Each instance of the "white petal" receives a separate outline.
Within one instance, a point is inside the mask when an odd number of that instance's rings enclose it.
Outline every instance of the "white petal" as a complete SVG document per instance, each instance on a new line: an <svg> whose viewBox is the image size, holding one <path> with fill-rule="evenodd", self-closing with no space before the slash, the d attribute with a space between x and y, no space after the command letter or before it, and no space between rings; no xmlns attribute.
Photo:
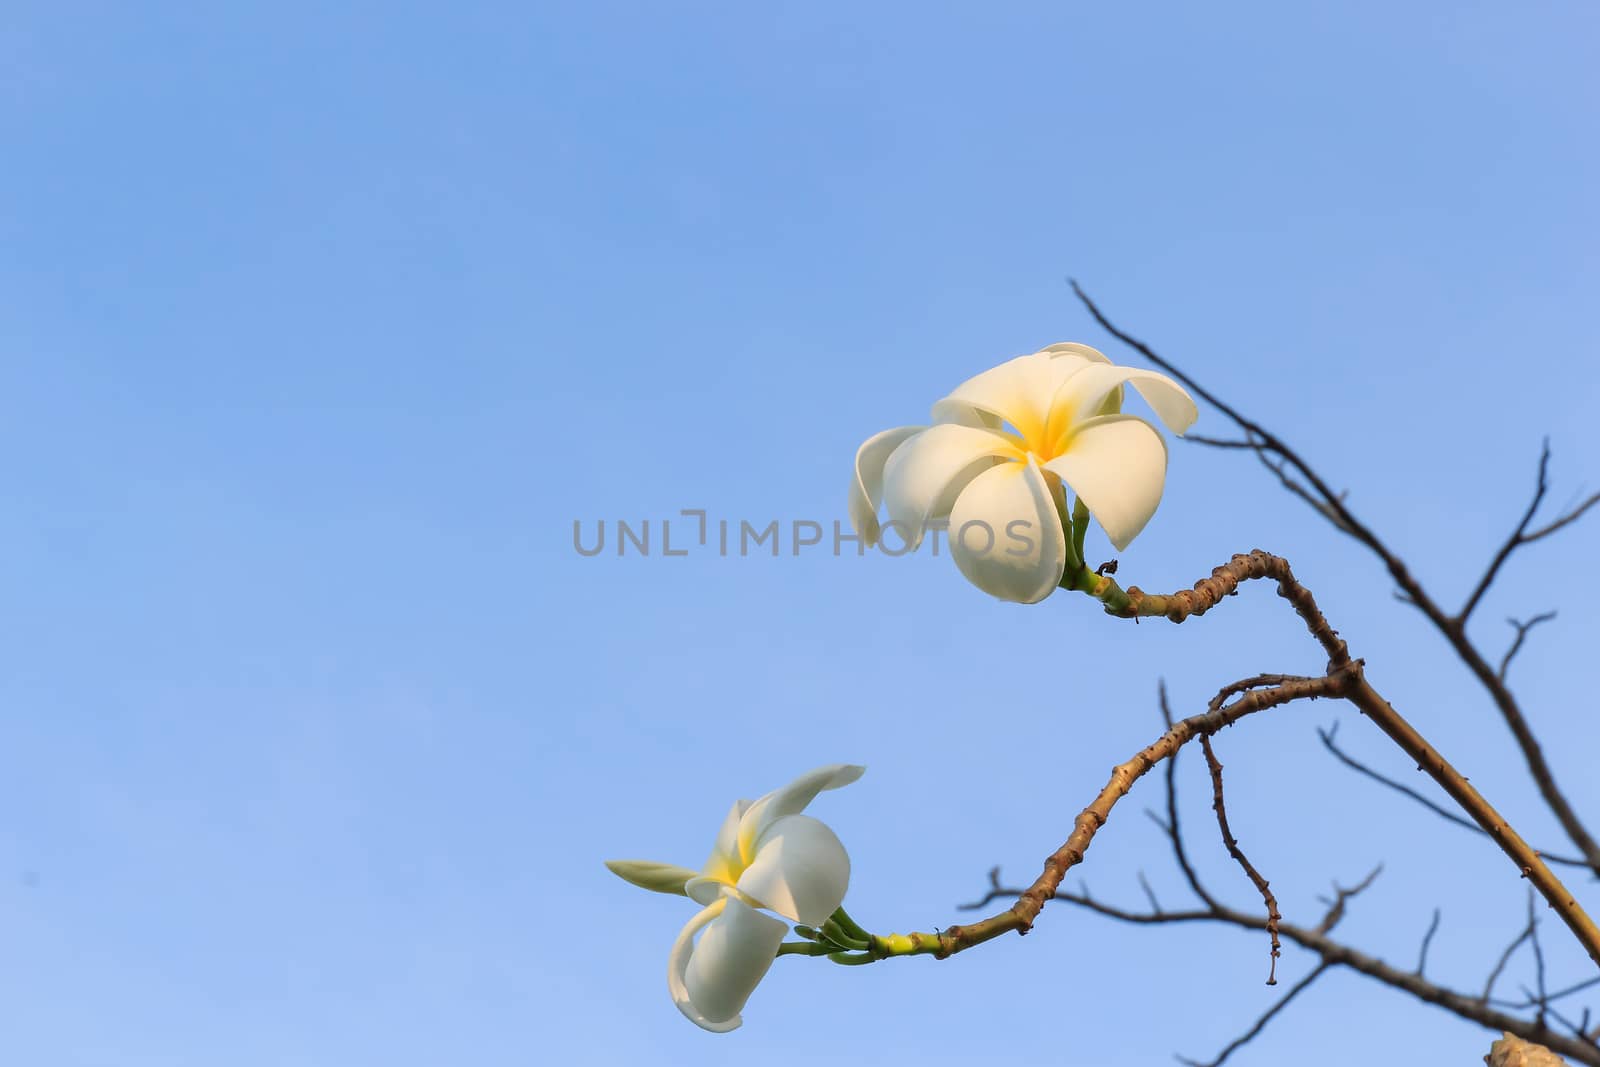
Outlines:
<svg viewBox="0 0 1600 1067"><path fill-rule="evenodd" d="M973 425L979 422L992 427L1001 421L1009 423L1025 438L1036 439L1043 433L1051 399L1064 378L1085 364L1069 356L1056 357L1041 352L1015 358L969 379L933 406L934 422ZM974 413L988 415L988 419L979 420Z"/></svg>
<svg viewBox="0 0 1600 1067"><path fill-rule="evenodd" d="M1098 350L1090 346L1074 342L1063 342L1047 346L1039 351L1057 358L1068 356L1075 356L1084 362L1104 363L1108 364L1112 361Z"/></svg>
<svg viewBox="0 0 1600 1067"><path fill-rule="evenodd" d="M684 1015L701 1027L714 1032L727 1032L737 1028L742 1020L716 1022L706 1017L692 1002L686 982L686 974L695 948L694 935L720 915L726 907L726 898L720 898L699 912L682 928L669 953L668 976L669 991L674 1003Z"/></svg>
<svg viewBox="0 0 1600 1067"><path fill-rule="evenodd" d="M887 514L896 527L896 533L906 539L909 551L920 544L929 520L942 519L955 496L972 478L1003 458L1022 458L1013 440L996 431L953 424L942 424L933 426L905 442L891 454L884 471L884 492Z"/></svg>
<svg viewBox="0 0 1600 1067"><path fill-rule="evenodd" d="M804 815L787 815L771 823L756 841L754 860L738 881L738 890L766 908L793 921L818 926L843 902L849 883L850 863L844 847L832 830L817 819Z"/></svg>
<svg viewBox="0 0 1600 1067"><path fill-rule="evenodd" d="M848 764L830 764L810 771L783 787L765 795L749 806L740 823L737 833L737 853L746 864L753 860L758 839L772 823L781 818L801 813L820 792L840 788L859 779L865 770L864 766Z"/></svg>
<svg viewBox="0 0 1600 1067"><path fill-rule="evenodd" d="M669 985L674 1001L684 1015L703 1028L715 1032L728 1032L742 1025L740 1013L746 1001L772 965L788 925L756 911L736 899L726 898L701 911L680 933L669 962ZM693 933L702 926L706 927L697 944L692 944Z"/></svg>
<svg viewBox="0 0 1600 1067"><path fill-rule="evenodd" d="M707 906L722 897L735 897L752 907L765 907L759 901L740 890L735 882L719 878L714 878L701 875L690 878L684 885L684 894L696 903Z"/></svg>
<svg viewBox="0 0 1600 1067"><path fill-rule="evenodd" d="M696 876L687 880L684 887L684 894L695 902L707 907L725 894L724 890L732 887L730 882L724 877Z"/></svg>
<svg viewBox="0 0 1600 1067"><path fill-rule="evenodd" d="M884 467L891 453L906 440L921 431L924 427L901 427L876 434L861 445L857 453L855 464L855 477L852 483L848 503L848 515L855 531L869 548L877 542L880 531L877 514L882 498Z"/></svg>
<svg viewBox="0 0 1600 1067"><path fill-rule="evenodd" d="M1052 491L1031 453L1025 464L1007 463L984 472L970 483L957 500L951 515L949 536L952 555L963 574L978 587L1001 599L1026 603L1041 601L1057 587L1064 570L1066 554L1065 536Z"/></svg>
<svg viewBox="0 0 1600 1067"><path fill-rule="evenodd" d="M1094 416L1107 395L1124 383L1132 384L1171 432L1181 434L1197 420L1198 412L1195 402L1179 384L1165 375L1144 369L1107 364L1092 364L1084 367L1063 382L1051 405L1051 437L1055 436L1069 423L1073 424Z"/></svg>
<svg viewBox="0 0 1600 1067"><path fill-rule="evenodd" d="M1080 424L1068 443L1066 452L1045 464L1045 468L1059 476L1083 501L1119 551L1125 549L1154 514L1163 492L1167 458L1166 446L1159 430L1135 416L1119 414L1097 417Z"/></svg>
<svg viewBox="0 0 1600 1067"><path fill-rule="evenodd" d="M605 865L615 874L634 885L657 892L677 894L684 894L686 883L697 876L698 872L674 865L645 861L622 860L618 861L605 861Z"/></svg>

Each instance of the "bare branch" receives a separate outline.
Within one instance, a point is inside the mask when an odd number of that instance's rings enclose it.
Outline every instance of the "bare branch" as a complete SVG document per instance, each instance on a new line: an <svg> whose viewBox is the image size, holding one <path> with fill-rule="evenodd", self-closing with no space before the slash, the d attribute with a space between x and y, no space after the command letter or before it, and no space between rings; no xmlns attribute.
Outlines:
<svg viewBox="0 0 1600 1067"><path fill-rule="evenodd" d="M1525 924L1517 936L1503 951L1489 975L1480 999L1484 1003L1488 1003L1491 998L1494 986L1517 948L1532 936L1534 927L1531 921Z"/></svg>
<svg viewBox="0 0 1600 1067"><path fill-rule="evenodd" d="M1463 606L1452 619L1458 627L1464 624L1497 576L1500 569L1515 550L1526 542L1525 537L1528 528L1548 490L1547 474L1550 456L1549 442L1547 437L1543 442L1537 472L1535 492L1522 517L1513 531L1499 549Z"/></svg>
<svg viewBox="0 0 1600 1067"><path fill-rule="evenodd" d="M1164 771L1166 814L1165 822L1158 821L1168 835L1176 863L1194 894L1203 902L1214 907L1217 902L1202 884L1195 869L1188 858L1182 834L1176 795L1175 777L1178 752L1174 751L1173 755L1167 760ZM1164 680L1159 689L1159 704L1163 719L1169 730L1174 726Z"/></svg>
<svg viewBox="0 0 1600 1067"><path fill-rule="evenodd" d="M1600 976L1596 976L1567 987L1557 992L1549 994L1548 999L1552 1002L1593 987L1600 986Z"/></svg>
<svg viewBox="0 0 1600 1067"><path fill-rule="evenodd" d="M1553 909L1596 964L1600 964L1600 928L1537 852L1517 833L1476 788L1367 682L1362 671L1362 661L1356 659L1350 669L1354 677L1349 689L1339 694L1351 702L1441 786L1451 799L1477 823L1520 869L1522 874Z"/></svg>
<svg viewBox="0 0 1600 1067"><path fill-rule="evenodd" d="M1209 736L1202 734L1199 740L1208 765L1213 786L1213 807L1225 847L1260 893L1267 910L1266 926L1271 946L1268 985L1276 985L1276 964L1281 955L1278 927L1281 919L1276 898L1266 880L1244 854L1229 827L1225 805L1222 772L1223 766L1216 756Z"/></svg>
<svg viewBox="0 0 1600 1067"><path fill-rule="evenodd" d="M1600 985L1600 973L1593 977L1587 977L1582 981L1550 994L1549 1000L1560 1000L1564 997L1570 997L1575 993L1580 993L1587 989L1594 989L1595 985Z"/></svg>
<svg viewBox="0 0 1600 1067"><path fill-rule="evenodd" d="M1589 509L1600 503L1600 493L1595 493L1545 526L1528 533L1522 538L1522 544L1532 543L1552 534L1581 518Z"/></svg>
<svg viewBox="0 0 1600 1067"><path fill-rule="evenodd" d="M1259 1035L1271 1019L1289 1004L1294 998L1322 976L1331 967L1328 962L1318 964L1308 975L1288 990L1274 1005L1261 1015L1251 1028L1224 1048L1213 1060L1204 1063L1178 1056L1179 1061L1191 1067L1221 1067L1231 1054Z"/></svg>
<svg viewBox="0 0 1600 1067"><path fill-rule="evenodd" d="M1509 617L1507 621L1516 631L1514 641L1504 655L1499 666L1496 677L1503 685L1505 681L1510 664L1522 647L1529 631L1539 624L1555 619L1557 615L1555 609L1536 615L1524 622Z"/></svg>
<svg viewBox="0 0 1600 1067"><path fill-rule="evenodd" d="M1543 1024L1549 1009L1549 1001L1546 980L1546 971L1544 957L1538 934L1538 919L1535 907L1534 895L1530 889L1527 904L1529 939L1535 963L1537 997L1536 1004L1538 1021Z"/></svg>
<svg viewBox="0 0 1600 1067"><path fill-rule="evenodd" d="M952 927L939 936L935 953L942 959L1007 932L1026 933L1069 869L1082 862L1086 849L1115 806L1137 780L1198 735L1209 735L1247 715L1300 699L1326 696L1346 698L1440 785L1451 799L1482 828L1553 908L1594 962L1600 965L1600 928L1542 858L1454 766L1366 680L1363 660L1350 658L1348 646L1322 613L1311 591L1296 579L1287 560L1258 549L1237 555L1186 590L1170 594L1148 594L1134 585L1122 592L1110 578L1096 578L1082 589L1101 599L1108 613L1122 617L1164 617L1175 623L1206 613L1248 580L1276 578L1278 594L1294 608L1309 633L1328 654L1327 674L1321 678L1287 680L1270 688L1247 691L1230 705L1218 706L1226 696L1272 676L1258 676L1225 686L1206 713L1176 722L1163 736L1114 769L1111 780L1078 816L1068 840L1046 859L1043 871L1026 892L1006 911L975 924ZM1169 783L1169 823L1176 824Z"/></svg>
<svg viewBox="0 0 1600 1067"><path fill-rule="evenodd" d="M1402 588L1408 591L1414 584L1401 561L1344 507L1343 494L1334 493L1324 480L1292 449L1264 427L1243 415L1139 340L1127 334L1111 323L1075 280L1068 280L1075 294L1100 325L1119 340L1138 351L1148 360L1165 371L1224 414L1250 438L1259 442L1258 455L1266 462L1266 454L1277 455L1308 484L1307 499L1328 507L1350 535L1365 544L1382 558Z"/></svg>
<svg viewBox="0 0 1600 1067"><path fill-rule="evenodd" d="M1302 500L1321 515L1342 533L1360 539L1352 527L1341 518L1340 511L1329 502L1321 499L1288 472L1286 459L1273 459L1265 446L1257 446L1255 455L1265 468L1275 475L1285 489ZM1342 491L1337 496L1337 502L1342 506L1348 494Z"/></svg>
<svg viewBox="0 0 1600 1067"><path fill-rule="evenodd" d="M1582 1023L1573 1021L1554 1007L1549 1007L1548 1015L1570 1031L1580 1040L1594 1044L1585 1032L1588 1022L1587 1008Z"/></svg>
<svg viewBox="0 0 1600 1067"><path fill-rule="evenodd" d="M1600 985L1600 975L1578 982L1546 995L1546 1001L1552 1003L1588 989ZM1524 999L1519 1001L1497 1000L1492 1001L1500 1006L1515 1010L1520 1010L1535 1007L1539 1002L1537 994L1524 990Z"/></svg>
<svg viewBox="0 0 1600 1067"><path fill-rule="evenodd" d="M1282 937L1318 955L1323 965L1345 967L1496 1032L1508 1032L1546 1047L1577 1062L1600 1067L1600 1050L1592 1041L1552 1030L1546 1025L1509 1013L1480 998L1448 988L1410 971L1405 971L1328 936L1323 930L1284 923L1280 927ZM1265 929L1263 917L1223 906L1167 912L1133 912L1074 893L1056 893L1054 899L1115 920L1141 926L1198 923L1229 925L1252 931ZM1346 899L1371 883L1377 871L1372 872L1355 890L1341 890ZM1026 891L1019 887L1000 887L998 896L1019 896ZM1588 986L1587 984L1550 996L1550 1000ZM1517 1006L1532 1008L1532 1001ZM1599 977L1588 984L1600 984Z"/></svg>
<svg viewBox="0 0 1600 1067"><path fill-rule="evenodd" d="M1260 443L1250 439L1224 439L1189 433L1184 436L1183 440L1189 443L1199 444L1222 449L1260 449Z"/></svg>
<svg viewBox="0 0 1600 1067"><path fill-rule="evenodd" d="M1082 862L1086 851L1116 804L1129 792L1137 780L1201 733L1212 733L1249 715L1301 699L1340 695L1345 684L1360 684L1354 665L1335 675L1249 691L1224 708L1176 721L1171 729L1125 762L1114 767L1110 779L1093 801L1078 815L1068 839L1046 859L1042 872L1009 909L973 924L952 926L942 931L930 951L942 960L1009 932L1027 933L1046 902L1053 898L1068 870Z"/></svg>
<svg viewBox="0 0 1600 1067"><path fill-rule="evenodd" d="M1335 898L1331 901L1321 898L1329 907L1321 922L1314 928L1314 932L1320 935L1329 933L1345 915L1346 902L1368 889L1383 870L1383 864L1378 864L1360 882L1349 888L1344 888L1334 883Z"/></svg>
<svg viewBox="0 0 1600 1067"><path fill-rule="evenodd" d="M1091 315L1105 330L1178 380L1234 423L1249 441L1257 442L1256 456L1294 493L1307 501L1335 527L1363 544L1380 560L1406 601L1427 617L1490 696L1516 740L1543 800L1595 874L1600 877L1600 843L1586 828L1557 783L1520 706L1475 645L1467 637L1462 617L1446 613L1410 572L1404 561L1369 527L1353 514L1344 500L1295 450L1266 428L1234 409L1183 371L1111 322L1074 279L1071 288ZM1596 493L1545 527L1529 532L1523 522L1517 534L1522 544L1541 539L1577 520L1600 500ZM1493 563L1487 577L1491 582L1498 565ZM1474 606L1481 593L1475 592L1467 606ZM1541 496L1544 465L1541 460Z"/></svg>
<svg viewBox="0 0 1600 1067"><path fill-rule="evenodd" d="M1481 833L1483 832L1475 823L1443 807L1410 787L1381 775L1339 748L1335 740L1338 730L1338 723L1334 722L1328 729L1317 727L1318 736L1325 748L1341 762L1361 774L1407 796L1441 817L1453 823Z"/></svg>
<svg viewBox="0 0 1600 1067"><path fill-rule="evenodd" d="M1489 836L1481 826L1445 808L1416 790L1402 783L1384 776L1342 750L1334 741L1339 727L1336 721L1329 729L1319 727L1317 731L1324 747L1342 763L1366 777L1408 797L1442 818L1484 836ZM1547 863L1586 869L1590 866L1582 859L1546 853L1541 850L1540 854Z"/></svg>
<svg viewBox="0 0 1600 1067"><path fill-rule="evenodd" d="M1429 949L1432 941L1439 927L1441 919L1441 911L1437 907L1433 909L1431 922L1422 940L1419 955L1419 962L1415 973L1419 976L1424 976Z"/></svg>
<svg viewBox="0 0 1600 1067"><path fill-rule="evenodd" d="M1227 699L1249 690L1272 686L1279 686L1289 683L1303 683L1313 680L1306 676L1262 673L1229 683L1221 688L1208 703L1208 711L1215 712L1220 709Z"/></svg>
<svg viewBox="0 0 1600 1067"><path fill-rule="evenodd" d="M1161 908L1160 904L1143 871L1142 870L1137 873L1138 881L1152 910L1159 912Z"/></svg>

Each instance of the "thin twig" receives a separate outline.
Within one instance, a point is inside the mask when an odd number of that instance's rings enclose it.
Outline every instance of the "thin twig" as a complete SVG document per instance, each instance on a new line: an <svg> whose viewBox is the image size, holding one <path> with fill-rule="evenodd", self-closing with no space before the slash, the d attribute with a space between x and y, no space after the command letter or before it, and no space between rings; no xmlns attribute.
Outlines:
<svg viewBox="0 0 1600 1067"><path fill-rule="evenodd" d="M1317 731L1324 747L1342 763L1366 777L1408 797L1445 820L1484 836L1489 836L1482 827L1435 802L1418 791L1396 780L1386 777L1350 755L1338 746L1335 740L1339 724L1335 722L1329 729L1319 727ZM1581 859L1539 851L1545 862L1584 869L1588 869L1588 864Z"/></svg>
<svg viewBox="0 0 1600 1067"><path fill-rule="evenodd" d="M1187 433L1184 437L1185 442L1199 444L1222 449L1258 449L1260 446L1258 442L1248 439L1226 439L1209 437L1197 434Z"/></svg>
<svg viewBox="0 0 1600 1067"><path fill-rule="evenodd" d="M1571 985L1559 991L1548 995L1548 1000L1555 1001L1584 990L1600 985L1600 975Z"/></svg>
<svg viewBox="0 0 1600 1067"><path fill-rule="evenodd" d="M1281 953L1278 928L1281 918L1276 898L1267 881L1245 855L1231 831L1226 814L1222 773L1223 766L1215 754L1209 736L1202 734L1199 741L1207 762L1213 787L1213 807L1225 847L1258 890L1267 909L1266 927L1271 944L1268 985L1276 985L1276 965Z"/></svg>
<svg viewBox="0 0 1600 1067"><path fill-rule="evenodd" d="M1600 493L1595 493L1550 523L1525 535L1522 540L1523 544L1533 543L1556 532L1579 519L1591 508L1600 503Z"/></svg>
<svg viewBox="0 0 1600 1067"><path fill-rule="evenodd" d="M1360 683L1352 668L1329 677L1287 683L1272 688L1251 690L1224 708L1179 720L1159 738L1113 770L1109 782L1078 816L1068 840L1046 859L1042 872L1008 909L974 924L948 927L939 934L934 954L943 959L1009 932L1027 933L1047 901L1055 894L1068 870L1082 862L1087 849L1117 803L1129 792L1136 781L1201 733L1212 733L1249 715L1298 700L1341 695L1344 686Z"/></svg>
<svg viewBox="0 0 1600 1067"><path fill-rule="evenodd" d="M1384 869L1381 863L1376 866L1359 882L1351 887L1345 888L1333 883L1335 898L1330 901L1325 898L1321 898L1329 907L1322 920L1314 930L1318 934L1328 934L1341 920L1345 913L1347 901L1366 891Z"/></svg>
<svg viewBox="0 0 1600 1067"><path fill-rule="evenodd" d="M1252 1027L1228 1045L1212 1060L1204 1063L1178 1056L1179 1061L1189 1067L1221 1067L1231 1054L1259 1035L1271 1019L1287 1006L1292 1000L1325 973L1331 965L1322 961L1308 975L1288 990L1274 1005L1261 1015Z"/></svg>
<svg viewBox="0 0 1600 1067"><path fill-rule="evenodd" d="M1283 938L1317 954L1328 965L1345 967L1496 1032L1508 1032L1546 1047L1577 1062L1600 1067L1600 1050L1588 1041L1572 1037L1490 1005L1479 998L1438 984L1329 937L1325 932L1285 922L1279 926ZM1265 928L1263 917L1224 906L1155 913L1135 912L1070 893L1057 893L1052 899L1116 920L1143 927L1195 923L1217 923L1257 932ZM1026 891L1022 887L997 886L986 899L1017 897Z"/></svg>
<svg viewBox="0 0 1600 1067"><path fill-rule="evenodd" d="M1498 550L1463 606L1453 617L1453 622L1458 628L1464 625L1497 576L1500 569L1515 550L1526 542L1526 532L1548 490L1547 478L1550 455L1549 439L1544 438L1537 470L1535 491L1524 513L1515 528Z"/></svg>
<svg viewBox="0 0 1600 1067"><path fill-rule="evenodd" d="M1534 894L1530 889L1527 902L1530 943L1535 963L1537 998L1537 1019L1542 1025L1549 1009L1549 1001L1546 980L1546 971L1544 957L1538 933L1538 919L1536 911Z"/></svg>
<svg viewBox="0 0 1600 1067"><path fill-rule="evenodd" d="M1585 1032L1588 1022L1587 1008L1582 1023L1573 1021L1553 1006L1548 1011L1549 1016L1572 1032L1575 1037L1591 1044L1595 1043Z"/></svg>
<svg viewBox="0 0 1600 1067"><path fill-rule="evenodd" d="M1515 951L1521 944L1532 936L1534 927L1531 921L1525 924L1515 939L1505 948L1488 976L1480 1000L1485 1003L1489 1003L1495 985Z"/></svg>
<svg viewBox="0 0 1600 1067"><path fill-rule="evenodd" d="M1431 922L1421 942L1418 965L1415 973L1419 976L1424 976L1429 949L1440 924L1441 918L1441 911L1436 906L1433 910Z"/></svg>
<svg viewBox="0 0 1600 1067"><path fill-rule="evenodd" d="M1521 649L1529 631L1540 624L1555 619L1558 615L1554 609L1531 617L1525 622L1512 618L1506 620L1516 631L1514 640L1503 657L1495 676L1501 683L1505 682L1509 667L1513 659Z"/></svg>
<svg viewBox="0 0 1600 1067"><path fill-rule="evenodd" d="M1214 906L1216 902L1202 884L1188 857L1183 841L1176 797L1176 787L1175 780L1178 752L1174 750L1164 769L1165 800L1167 813L1164 825L1173 849L1175 860L1187 883L1198 898L1209 905ZM1158 688L1158 702L1163 720L1170 732L1174 724L1164 680Z"/></svg>
<svg viewBox="0 0 1600 1067"><path fill-rule="evenodd" d="M1161 911L1159 902L1142 869L1137 874L1138 881L1153 911Z"/></svg>

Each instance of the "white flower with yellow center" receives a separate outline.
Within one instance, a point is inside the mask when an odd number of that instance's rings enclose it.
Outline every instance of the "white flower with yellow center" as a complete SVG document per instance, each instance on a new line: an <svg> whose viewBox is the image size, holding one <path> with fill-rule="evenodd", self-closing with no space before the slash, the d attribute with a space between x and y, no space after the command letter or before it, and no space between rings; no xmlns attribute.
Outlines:
<svg viewBox="0 0 1600 1067"><path fill-rule="evenodd" d="M864 767L840 763L820 768L753 802L736 801L718 835L710 857L702 871L643 861L607 861L607 868L631 883L659 892L684 894L704 906L680 932L669 957L668 984L673 1001L689 1020L712 1032L729 1032L742 1024L741 1009L775 959L790 922L818 927L841 906L848 886L850 867L848 855L832 830L817 819L799 813L822 791L842 787L861 777ZM762 912L774 912L786 922Z"/></svg>
<svg viewBox="0 0 1600 1067"><path fill-rule="evenodd" d="M919 545L929 524L947 521L951 553L965 577L1001 600L1034 603L1049 595L1061 582L1071 550L1062 518L1067 512L1067 488L1098 522L1118 552L1126 548L1154 514L1164 489L1167 454L1162 434L1142 418L1121 413L1123 384L1131 384L1172 432L1182 434L1198 417L1194 401L1174 380L1155 372L1116 365L1087 345L1063 342L1009 361L966 381L932 408L933 425L896 428L870 437L858 450L848 512L857 533L869 547L881 538L878 508L884 507L895 532L907 541L907 552Z"/></svg>

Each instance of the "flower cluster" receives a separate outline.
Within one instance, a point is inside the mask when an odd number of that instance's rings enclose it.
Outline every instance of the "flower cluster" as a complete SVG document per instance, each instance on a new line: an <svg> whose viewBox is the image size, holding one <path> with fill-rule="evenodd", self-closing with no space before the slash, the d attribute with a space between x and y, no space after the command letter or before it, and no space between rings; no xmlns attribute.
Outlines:
<svg viewBox="0 0 1600 1067"><path fill-rule="evenodd" d="M609 861L606 866L626 881L653 891L686 895L704 907L683 927L669 955L668 984L673 1001L692 1022L715 1033L739 1028L744 1004L771 966L791 922L820 927L841 905L849 883L849 857L834 832L816 818L800 814L820 792L851 784L865 771L862 766L838 764L821 767L758 799L737 801L725 820L702 871L646 861Z"/></svg>
<svg viewBox="0 0 1600 1067"><path fill-rule="evenodd" d="M1124 384L1131 384L1172 432L1182 434L1198 417L1194 401L1176 382L1156 372L1114 365L1100 352L1083 344L1061 343L1011 360L966 381L932 407L932 425L902 427L881 432L860 445L848 510L857 534L870 546L882 535L878 512L884 507L897 533L915 548L930 523L948 521L952 555L963 574L978 587L1001 599L1029 603L1044 599L1060 584L1071 555L1066 489L1097 520L1117 550L1125 549L1153 516L1164 488L1168 452L1161 434L1145 420L1121 412Z"/></svg>
<svg viewBox="0 0 1600 1067"><path fill-rule="evenodd" d="M1151 519L1164 489L1167 455L1163 437L1148 421L1121 412L1125 385L1132 385L1171 431L1182 434L1198 416L1194 402L1178 384L1158 373L1115 365L1087 345L1064 343L1021 356L968 380L932 408L932 425L904 427L877 434L859 447L849 501L850 522L868 546L881 538L880 510L912 549L932 523L949 522L951 552L964 575L982 589L1002 599L1030 603L1044 599L1068 577L1085 574L1081 541L1091 515L1120 552ZM611 861L606 865L618 876L645 889L687 896L702 907L681 930L669 955L668 984L673 1001L686 1017L710 1032L728 1032L742 1025L741 1010L782 949L851 963L922 950L913 939L873 938L840 909L851 876L848 854L831 828L802 812L821 792L850 784L864 772L859 765L824 766L752 802L735 802L701 871L648 861ZM791 923L807 942L781 948ZM1003 530L1012 543L998 551L996 532ZM966 536L975 527L985 534L980 547ZM829 951L851 946L883 954Z"/></svg>

